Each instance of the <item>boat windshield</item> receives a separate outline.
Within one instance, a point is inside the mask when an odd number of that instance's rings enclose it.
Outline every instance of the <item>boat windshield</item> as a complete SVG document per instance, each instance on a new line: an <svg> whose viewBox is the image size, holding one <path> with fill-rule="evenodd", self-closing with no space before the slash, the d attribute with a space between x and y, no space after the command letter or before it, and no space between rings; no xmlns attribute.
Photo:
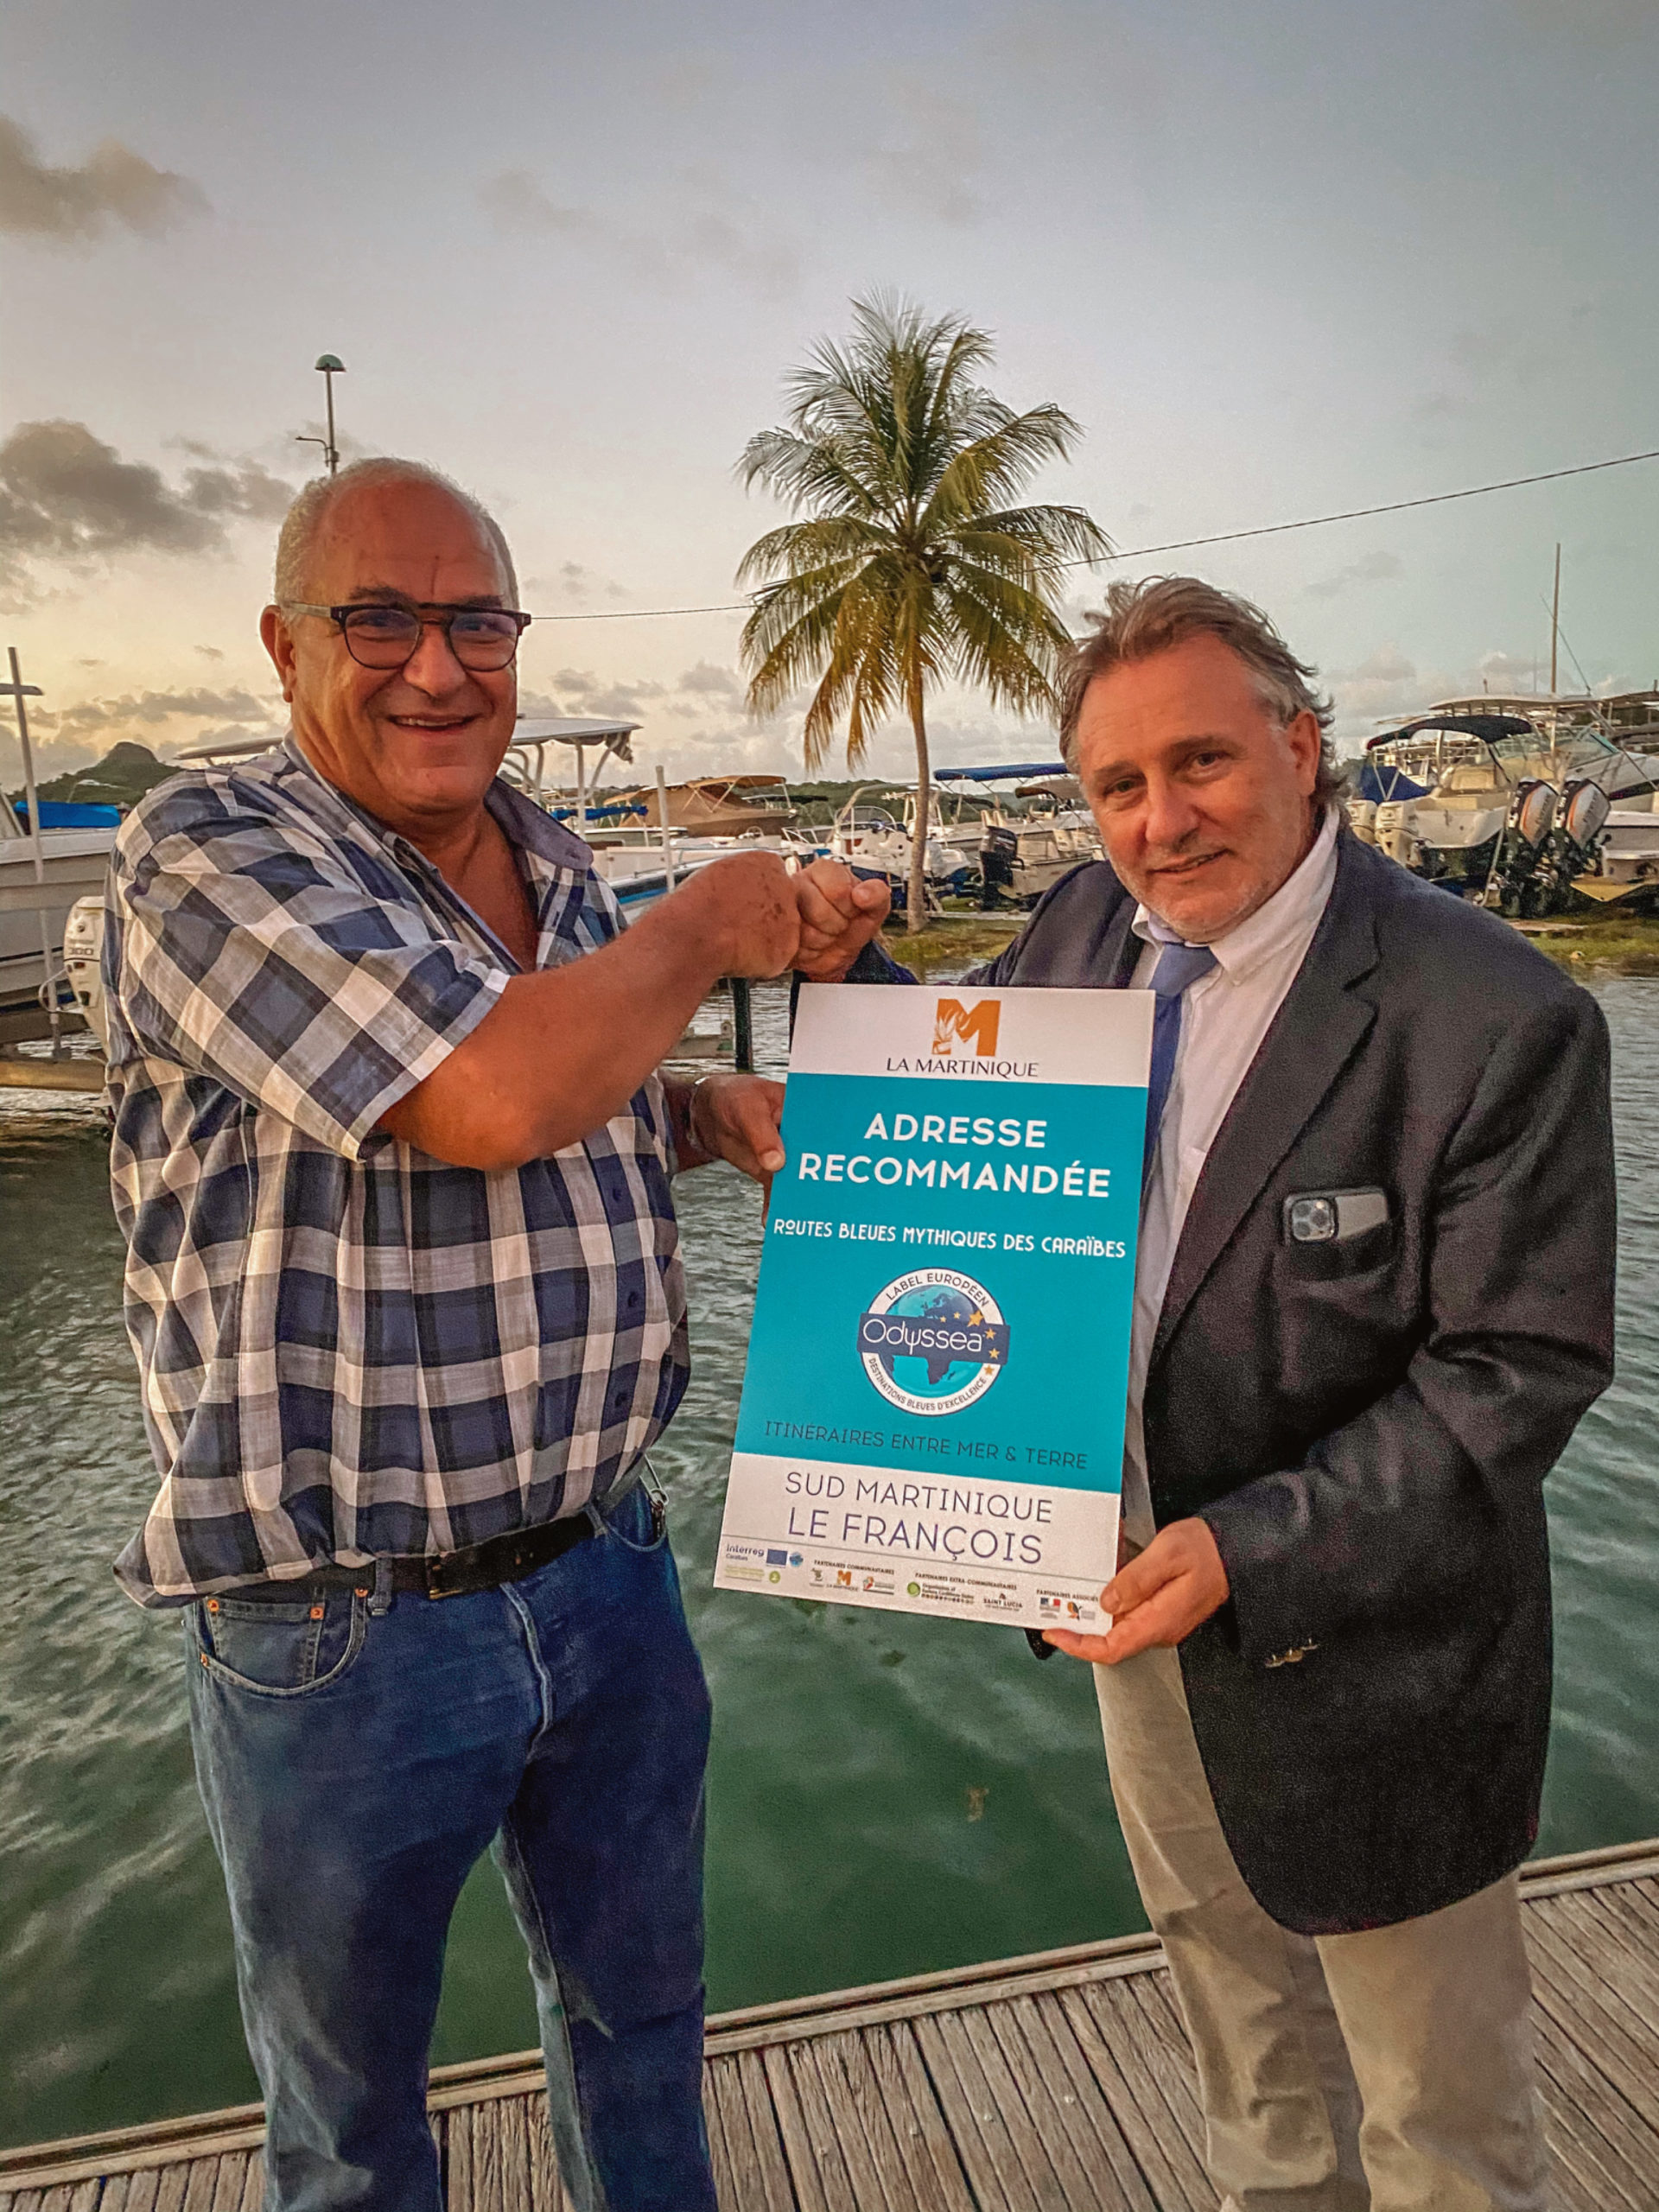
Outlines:
<svg viewBox="0 0 1659 2212"><path fill-rule="evenodd" d="M1534 776L1559 785L1569 777L1603 782L1608 774L1624 768L1630 756L1599 732L1581 727L1548 735L1539 730L1503 736L1491 742L1491 752L1507 779L1513 784Z"/></svg>

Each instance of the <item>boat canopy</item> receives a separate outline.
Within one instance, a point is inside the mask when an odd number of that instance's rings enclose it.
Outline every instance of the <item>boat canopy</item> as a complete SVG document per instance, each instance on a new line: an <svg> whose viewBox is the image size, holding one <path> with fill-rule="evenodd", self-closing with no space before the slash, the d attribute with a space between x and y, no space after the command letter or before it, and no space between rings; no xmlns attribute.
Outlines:
<svg viewBox="0 0 1659 2212"><path fill-rule="evenodd" d="M1070 772L1061 761L1039 764L1021 764L1014 766L940 768L933 772L934 780L943 782L988 782L1066 775Z"/></svg>
<svg viewBox="0 0 1659 2212"><path fill-rule="evenodd" d="M1362 763L1353 794L1360 801L1383 804L1427 797L1428 787L1405 775L1403 772L1389 765L1367 760Z"/></svg>
<svg viewBox="0 0 1659 2212"><path fill-rule="evenodd" d="M587 747L597 744L622 761L631 761L632 757L628 740L641 727L636 722L603 718L519 718L509 747L528 750L555 742L569 743L580 748L584 758Z"/></svg>
<svg viewBox="0 0 1659 2212"><path fill-rule="evenodd" d="M1437 710L1388 730L1366 741L1367 753L1382 747L1395 745L1426 731L1442 731L1490 744L1503 738L1533 734L1534 725L1522 715L1453 712Z"/></svg>

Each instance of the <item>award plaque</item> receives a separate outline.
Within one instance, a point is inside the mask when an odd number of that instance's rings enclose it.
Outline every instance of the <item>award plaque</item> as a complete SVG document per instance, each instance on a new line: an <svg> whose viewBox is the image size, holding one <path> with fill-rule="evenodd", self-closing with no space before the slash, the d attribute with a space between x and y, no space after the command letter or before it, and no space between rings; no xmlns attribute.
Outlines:
<svg viewBox="0 0 1659 2212"><path fill-rule="evenodd" d="M774 1178L715 1581L720 1588L1034 1627L1100 1628L1099 1593L1115 1567L1153 1001L1146 991L808 985L800 993L781 1129L787 1164Z"/></svg>

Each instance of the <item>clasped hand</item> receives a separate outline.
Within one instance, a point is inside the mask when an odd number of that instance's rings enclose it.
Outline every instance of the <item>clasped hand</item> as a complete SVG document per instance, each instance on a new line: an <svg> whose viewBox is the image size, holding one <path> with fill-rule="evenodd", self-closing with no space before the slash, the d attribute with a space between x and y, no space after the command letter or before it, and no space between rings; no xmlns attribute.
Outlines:
<svg viewBox="0 0 1659 2212"><path fill-rule="evenodd" d="M886 884L856 877L841 861L817 860L788 879L795 899L798 936L791 965L809 981L838 982L880 929L891 904ZM766 1181L785 1164L779 1134L783 1085L766 1077L734 1074L709 1079L698 1087L690 1138L701 1153L724 1159L756 1180Z"/></svg>

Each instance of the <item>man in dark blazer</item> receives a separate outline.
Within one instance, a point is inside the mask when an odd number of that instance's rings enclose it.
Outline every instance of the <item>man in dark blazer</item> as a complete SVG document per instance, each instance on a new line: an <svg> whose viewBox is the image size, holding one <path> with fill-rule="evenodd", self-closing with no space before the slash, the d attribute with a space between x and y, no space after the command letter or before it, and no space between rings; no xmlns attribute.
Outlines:
<svg viewBox="0 0 1659 2212"><path fill-rule="evenodd" d="M969 983L1154 988L1158 996L1119 1571L1102 1596L1110 1633L1048 1637L1095 1666L1114 1790L1147 1914L1164 1939L1199 2067L1211 2176L1229 2212L1541 2212L1545 2201L1516 1872L1535 1841L1550 1708L1550 1597L1542 1482L1611 1370L1615 1218L1605 1028L1596 1004L1501 921L1409 875L1341 823L1322 706L1302 665L1256 609L1192 578L1120 585L1071 666L1061 734L1109 857L1072 872L1042 900L1020 938ZM821 863L802 957L808 975L908 982L874 943L871 893Z"/></svg>

